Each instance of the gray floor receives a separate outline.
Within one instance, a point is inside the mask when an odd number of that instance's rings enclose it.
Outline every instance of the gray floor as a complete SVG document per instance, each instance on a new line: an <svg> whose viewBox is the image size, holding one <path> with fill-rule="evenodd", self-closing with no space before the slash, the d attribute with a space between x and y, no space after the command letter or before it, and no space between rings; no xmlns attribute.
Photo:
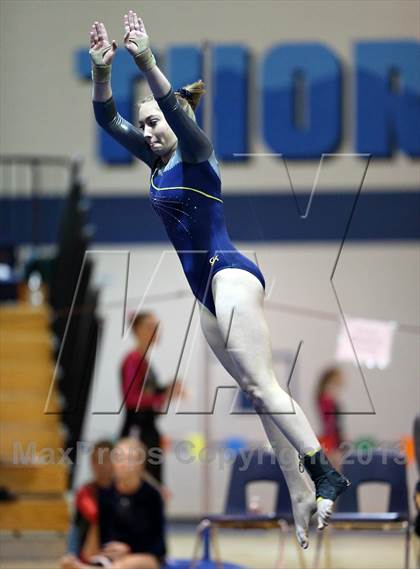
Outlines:
<svg viewBox="0 0 420 569"><path fill-rule="evenodd" d="M337 532L331 536L332 549L331 553L332 569L396 569L403 566L403 538L397 535L387 534L369 534L365 533L347 534ZM64 553L65 542L63 537L49 534L26 534L20 537L4 534L0 538L0 569L54 569L58 567L56 560ZM248 532L225 532L220 535L220 544L223 560L242 564L250 569L274 569L278 546L278 538L275 532L246 531ZM194 533L190 530L171 529L168 535L168 543L171 557L190 558L193 549ZM286 569L294 569L299 567L295 543L289 538L286 547ZM311 548L304 555L310 568L314 550L315 536L313 536ZM414 558L412 547L410 568L415 568ZM325 566L324 561L321 566Z"/></svg>

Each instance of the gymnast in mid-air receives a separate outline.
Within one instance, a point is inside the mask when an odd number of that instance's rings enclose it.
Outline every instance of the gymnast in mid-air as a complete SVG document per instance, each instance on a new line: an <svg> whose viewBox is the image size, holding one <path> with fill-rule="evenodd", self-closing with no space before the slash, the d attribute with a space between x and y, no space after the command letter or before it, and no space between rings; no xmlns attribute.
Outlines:
<svg viewBox="0 0 420 569"><path fill-rule="evenodd" d="M201 80L176 91L156 64L143 21L134 11L124 15L124 45L147 80L151 93L138 104L138 125L132 125L117 112L111 89L111 65L117 46L115 41L110 42L103 22L94 21L90 31L90 54L92 62L93 104L96 122L116 140L151 169L150 184L151 204L164 223L167 233L177 253L193 293L199 302L201 326L206 340L222 365L251 399L284 474L290 493L298 542L304 548L308 547L308 527L311 516L317 512L318 530L327 527L334 501L351 484L331 466L302 409L278 383L273 367L271 341L264 313L265 280L258 266L238 251L230 240L225 224L219 165L211 142L196 121L194 112L204 91L204 84Z"/></svg>

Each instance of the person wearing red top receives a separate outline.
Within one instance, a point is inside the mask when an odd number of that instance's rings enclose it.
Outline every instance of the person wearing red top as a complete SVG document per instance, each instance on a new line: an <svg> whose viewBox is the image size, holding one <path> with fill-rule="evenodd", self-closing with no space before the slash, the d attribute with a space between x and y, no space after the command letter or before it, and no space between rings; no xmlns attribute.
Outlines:
<svg viewBox="0 0 420 569"><path fill-rule="evenodd" d="M146 471L161 484L162 480L162 471L163 451L161 441L161 435L156 424L157 415L162 411L170 393L174 396L182 396L183 392L178 382L164 387L158 385L157 377L147 357L153 345L158 339L158 331L160 323L154 314L150 312L139 312L132 321L132 332L136 340L136 347L124 357L121 367L121 387L126 414L120 437L137 436L148 449L148 459L146 463Z"/></svg>
<svg viewBox="0 0 420 569"><path fill-rule="evenodd" d="M113 448L113 444L105 439L97 442L94 446L91 457L91 466L93 473L93 480L85 484L78 489L75 499L75 512L68 539L68 552L76 556L84 562L91 556L99 552L100 546L98 524L99 520L98 511L98 494L101 489L107 488L111 485L113 476L113 470L111 458L111 452Z"/></svg>
<svg viewBox="0 0 420 569"><path fill-rule="evenodd" d="M321 375L318 384L316 398L317 406L322 426L322 432L320 438L321 443L331 462L336 469L340 467L342 455L341 443L343 442L342 415L339 400L339 394L344 382L343 374L340 369L336 367L332 367L325 370Z"/></svg>

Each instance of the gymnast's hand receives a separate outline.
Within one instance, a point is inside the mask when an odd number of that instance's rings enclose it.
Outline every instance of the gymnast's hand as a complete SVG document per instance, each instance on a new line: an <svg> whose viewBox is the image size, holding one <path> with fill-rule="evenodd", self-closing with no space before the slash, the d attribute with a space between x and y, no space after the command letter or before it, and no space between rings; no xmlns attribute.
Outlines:
<svg viewBox="0 0 420 569"><path fill-rule="evenodd" d="M134 12L130 9L129 13L124 15L124 30L125 28L124 43L126 48L130 54L134 57L137 64L142 71L148 71L156 65L155 59L150 49L149 35L148 36L142 19Z"/></svg>
<svg viewBox="0 0 420 569"><path fill-rule="evenodd" d="M125 46L131 55L134 57L149 46L149 38L145 29L142 19L138 17L136 13L131 10L128 13L124 15L124 26L125 30L124 41Z"/></svg>
<svg viewBox="0 0 420 569"><path fill-rule="evenodd" d="M92 25L90 32L90 48L89 53L94 66L105 66L110 65L114 56L117 46L117 44L114 39L111 44L108 39L107 31L103 23L95 21Z"/></svg>

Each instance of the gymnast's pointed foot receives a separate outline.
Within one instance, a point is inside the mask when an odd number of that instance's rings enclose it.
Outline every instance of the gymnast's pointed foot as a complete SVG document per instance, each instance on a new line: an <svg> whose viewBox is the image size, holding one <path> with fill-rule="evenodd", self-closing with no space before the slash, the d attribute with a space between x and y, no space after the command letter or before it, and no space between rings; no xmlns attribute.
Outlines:
<svg viewBox="0 0 420 569"><path fill-rule="evenodd" d="M309 490L307 494L300 494L292 498L292 506L296 536L299 544L303 549L307 549L309 545L308 530L310 521L312 516L317 510L317 505L314 492Z"/></svg>
<svg viewBox="0 0 420 569"><path fill-rule="evenodd" d="M315 485L318 517L318 529L322 531L328 524L332 513L335 500L351 485L350 481L334 469L321 448L315 452L306 454L303 459L303 464L310 475Z"/></svg>

